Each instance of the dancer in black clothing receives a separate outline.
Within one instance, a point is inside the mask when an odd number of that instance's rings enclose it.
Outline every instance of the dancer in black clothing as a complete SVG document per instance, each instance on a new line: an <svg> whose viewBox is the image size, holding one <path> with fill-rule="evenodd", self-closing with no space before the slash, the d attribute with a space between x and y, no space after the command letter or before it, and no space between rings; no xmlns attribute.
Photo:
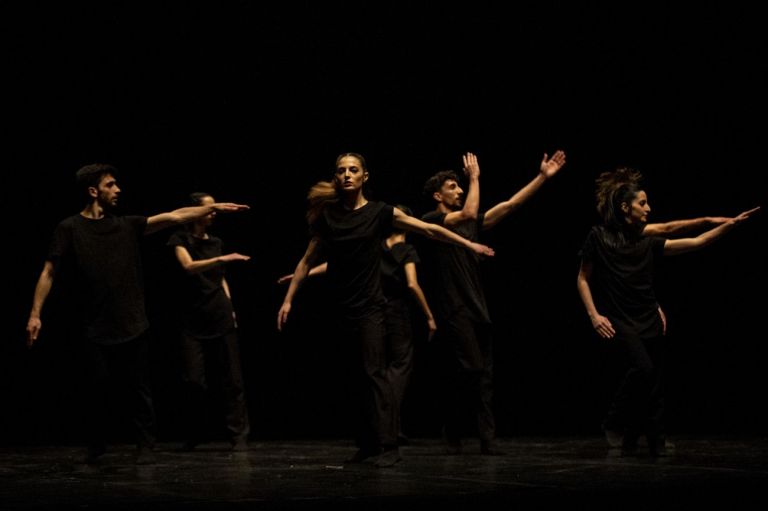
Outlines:
<svg viewBox="0 0 768 511"><path fill-rule="evenodd" d="M427 296L433 307L439 329L435 342L440 350L441 364L446 373L444 400L444 431L447 453L456 455L462 451L461 425L467 401L474 412L481 444L481 453L488 455L501 454L495 444L495 421L492 409L492 355L491 322L479 273L479 259L472 253L460 247L445 247L425 242L424 250L420 250L424 263ZM436 202L436 208L422 217L424 221L444 226L470 240L478 240L480 231L490 229L528 200L546 181L557 173L565 163L565 152L558 151L549 159L545 153L537 176L506 201L499 203L483 213L478 213L480 200L479 183L480 169L475 155L469 152L463 157L464 171L469 180L468 190L465 196L456 173L449 171L438 172L425 183L424 192Z"/></svg>
<svg viewBox="0 0 768 511"><path fill-rule="evenodd" d="M181 209L148 217L138 216L118 216L113 214L121 190L117 184L115 167L103 164L91 164L78 169L76 178L86 195L88 203L80 213L62 221L55 230L47 258L35 289L32 307L27 325L27 342L30 347L37 341L42 326L41 313L58 271L72 271L75 278L75 289L84 341L82 347L85 368L91 378L88 421L89 445L85 462L96 462L106 449L105 420L108 380L112 378L129 388L132 396L131 413L137 432L137 463L151 462L154 443L154 414L148 375L148 322L145 311L144 292L139 242L142 236L170 226L185 223L215 212L243 211L247 206L228 203L218 203Z"/></svg>
<svg viewBox="0 0 768 511"><path fill-rule="evenodd" d="M225 264L237 261L248 261L251 257L236 253L222 254L222 240L208 233L208 228L213 222L217 212L213 211L209 214L195 220L173 234L167 244L173 247L178 261L188 275L181 296L185 302L182 347L184 363L184 379L187 389L187 434L183 449L190 451L205 440L206 394L208 387L207 369L213 369L220 381L225 403L226 425L232 449L237 451L246 450L249 431L249 422L240 359L235 314L232 304L230 289L225 276ZM204 193L195 193L190 196L192 204L198 206L206 206L216 203L211 195Z"/></svg>
<svg viewBox="0 0 768 511"><path fill-rule="evenodd" d="M414 345L411 318L411 301L415 300L425 317L429 341L438 327L418 279L417 263L421 262L414 246L406 242L406 232L398 229L381 242L381 277L382 289L386 302L384 309L387 338L387 356L388 374L393 387L398 427L398 445L408 444L408 439L403 432L400 418L403 401L413 368ZM310 269L308 276L325 274L327 270L327 262ZM398 205L395 207L412 217L412 211L407 206ZM293 278L292 274L278 278L278 283L288 282Z"/></svg>
<svg viewBox="0 0 768 511"><path fill-rule="evenodd" d="M384 311L385 302L380 277L381 241L389 235L393 227L419 233L425 236L465 247L478 255L493 256L493 251L487 247L467 240L444 228L425 223L381 202L368 201L362 187L369 177L363 156L353 153L346 153L337 157L335 174L332 182L320 182L311 189L309 194L310 208L307 216L313 233L307 249L297 266L277 318L278 329L282 330L288 318L294 296L306 277L318 253L321 243L328 262L327 276L343 322L344 333L359 350L366 394L363 405L365 421L357 440L359 449L349 462L359 462L377 455L376 464L381 467L394 465L401 459L397 443L397 429L394 392L387 374L386 339Z"/></svg>
<svg viewBox="0 0 768 511"><path fill-rule="evenodd" d="M597 180L597 204L604 223L592 228L581 250L581 264L577 280L577 289L595 330L601 337L619 342L626 352L630 366L616 394L603 427L622 438L622 453L629 454L636 452L638 436L645 433L650 454L656 456L666 453L663 423L663 378L665 347L662 321L653 288L653 268L661 256L679 254L701 248L713 242L759 209L746 211L695 237L670 240L655 236L643 235L650 209L646 193L640 186L638 174L627 180L627 168L613 172L602 173Z"/></svg>

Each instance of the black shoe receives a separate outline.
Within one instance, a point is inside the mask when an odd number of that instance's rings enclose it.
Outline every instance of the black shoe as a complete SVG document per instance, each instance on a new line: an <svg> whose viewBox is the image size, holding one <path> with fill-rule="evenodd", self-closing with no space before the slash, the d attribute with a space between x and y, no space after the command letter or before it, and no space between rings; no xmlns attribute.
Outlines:
<svg viewBox="0 0 768 511"><path fill-rule="evenodd" d="M460 438L444 435L445 451L446 455L458 455L462 453L463 447L462 442Z"/></svg>
<svg viewBox="0 0 768 511"><path fill-rule="evenodd" d="M480 450L482 455L491 456L502 456L506 454L499 449L494 440L481 440L481 446Z"/></svg>
<svg viewBox="0 0 768 511"><path fill-rule="evenodd" d="M102 445L98 445L94 446L89 446L85 455L81 460L81 463L89 465L96 465L100 463L103 455L106 453L106 446Z"/></svg>
<svg viewBox="0 0 768 511"><path fill-rule="evenodd" d="M351 463L349 464L358 463L362 463L371 458L378 456L381 452L381 450L372 448L360 448L353 456L345 461L345 463Z"/></svg>
<svg viewBox="0 0 768 511"><path fill-rule="evenodd" d="M622 446L624 434L620 431L603 427L603 431L605 435L606 440L610 448L617 448Z"/></svg>
<svg viewBox="0 0 768 511"><path fill-rule="evenodd" d="M152 447L141 446L137 448L136 452L135 465L148 465L155 464L157 461Z"/></svg>
<svg viewBox="0 0 768 511"><path fill-rule="evenodd" d="M405 446L410 445L410 439L402 433L398 435L397 441L399 446Z"/></svg>
<svg viewBox="0 0 768 511"><path fill-rule="evenodd" d="M393 466L397 463L402 460L398 446L394 448L387 449L382 452L378 457L375 462L375 466L379 468L385 468Z"/></svg>
<svg viewBox="0 0 768 511"><path fill-rule="evenodd" d="M621 456L624 457L637 456L638 446L637 438L630 438L626 436L623 439L621 446Z"/></svg>
<svg viewBox="0 0 768 511"><path fill-rule="evenodd" d="M648 445L649 455L652 457L664 457L669 456L674 453L675 445L663 438L656 439L648 438Z"/></svg>
<svg viewBox="0 0 768 511"><path fill-rule="evenodd" d="M238 439L238 440L232 442L230 450L234 452L247 452L249 448L248 449L248 444L246 440L242 439Z"/></svg>

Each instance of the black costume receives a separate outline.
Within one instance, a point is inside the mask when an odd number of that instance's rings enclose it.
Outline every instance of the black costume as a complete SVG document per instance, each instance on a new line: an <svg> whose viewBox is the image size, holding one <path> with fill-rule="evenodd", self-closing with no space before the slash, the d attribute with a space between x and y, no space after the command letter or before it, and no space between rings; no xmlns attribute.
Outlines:
<svg viewBox="0 0 768 511"><path fill-rule="evenodd" d="M491 323L479 272L479 257L467 248L427 241L420 252L425 262L424 269L427 295L438 326L435 342L441 350L442 366L448 373L448 392L444 397L445 435L450 444L460 440L463 411L467 405L474 411L480 440L489 444L495 437L495 421L492 409L492 376L493 368ZM470 241L477 242L484 218L484 214L479 214L477 220L464 222L454 226L445 226L445 213L433 211L423 215L422 220L444 226Z"/></svg>
<svg viewBox="0 0 768 511"><path fill-rule="evenodd" d="M130 392L132 419L137 431L137 443L139 447L154 447L154 414L149 378L148 337L146 333L149 326L145 310L143 277L139 242L147 226L147 218L142 216L115 216L107 214L102 219L90 219L78 214L63 220L55 230L47 259L53 263L56 272L69 270L73 273L80 324L84 332L83 354L91 384L88 409L89 441L89 453L98 456L105 451L105 421L110 377Z"/></svg>
<svg viewBox="0 0 768 511"><path fill-rule="evenodd" d="M651 447L663 441L663 373L665 354L662 323L653 287L653 267L663 255L665 239L657 237L644 237L629 226L622 232L613 231L603 226L595 226L589 233L580 252L583 261L592 264L590 287L597 310L609 319L616 332L613 342L620 343L626 355L629 367L611 405L603 427L608 430L624 433L624 448L635 449L638 436L645 432Z"/></svg>
<svg viewBox="0 0 768 511"><path fill-rule="evenodd" d="M340 326L345 337L359 354L360 362L362 422L357 440L358 447L367 454L397 446L397 422L394 393L387 374L386 334L384 308L387 303L382 290L380 265L381 255L380 242L391 233L394 212L392 207L381 202L370 201L354 211L347 209L339 202L325 207L321 216L311 227L312 234L322 240L322 250L328 261L327 276L331 292L336 303L340 305Z"/></svg>
<svg viewBox="0 0 768 511"><path fill-rule="evenodd" d="M242 374L236 328L231 300L227 297L223 285L225 270L224 265L216 265L204 271L187 275L181 295L184 300L184 319L182 335L182 346L184 362L184 380L188 388L188 401L187 405L188 419L187 445L191 447L205 440L206 409L205 400L208 384L206 376L207 370L212 370L220 379L225 403L226 425L230 442L234 445L246 443L249 432L249 421ZM193 260L211 259L222 255L222 241L216 237L198 238L185 228L174 233L166 245L184 247L189 253Z"/></svg>

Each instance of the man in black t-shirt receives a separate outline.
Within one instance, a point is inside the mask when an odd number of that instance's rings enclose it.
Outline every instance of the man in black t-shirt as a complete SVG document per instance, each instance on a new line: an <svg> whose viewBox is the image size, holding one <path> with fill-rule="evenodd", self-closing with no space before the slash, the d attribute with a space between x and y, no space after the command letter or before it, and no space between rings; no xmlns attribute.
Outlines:
<svg viewBox="0 0 768 511"><path fill-rule="evenodd" d="M121 192L116 180L117 169L109 165L93 164L82 167L76 174L78 184L85 193L88 202L81 212L62 221L56 228L46 260L35 289L32 307L27 325L27 344L31 347L37 340L42 326L41 313L58 271L72 271L83 339L83 362L91 380L87 424L89 429L87 462L95 462L106 451L105 418L108 379L113 379L130 388L132 405L131 415L137 430L137 463L152 462L151 449L154 444L154 414L148 375L148 338L146 334L149 324L146 316L139 240L142 236L170 226L185 223L215 211L226 212L244 210L247 206L221 202L207 206L183 208L149 217L137 216L119 216L112 214Z"/></svg>
<svg viewBox="0 0 768 511"><path fill-rule="evenodd" d="M481 442L481 453L491 455L500 453L495 444L495 421L492 409L492 355L491 322L479 273L479 257L465 249L455 246L439 246L435 243L426 243L422 254L428 298L435 314L438 328L436 338L443 360L442 366L449 372L448 393L445 400L444 434L449 454L458 454L461 450L461 420L465 401L476 411L477 427ZM443 226L472 241L478 241L480 231L490 229L526 201L565 164L565 154L558 150L550 159L544 154L538 175L509 199L494 206L484 213L479 213L479 181L480 171L476 156L469 152L463 157L464 171L469 180L467 195L460 186L458 176L452 171L441 171L432 176L425 184L424 192L436 202L436 209L424 215L421 220Z"/></svg>

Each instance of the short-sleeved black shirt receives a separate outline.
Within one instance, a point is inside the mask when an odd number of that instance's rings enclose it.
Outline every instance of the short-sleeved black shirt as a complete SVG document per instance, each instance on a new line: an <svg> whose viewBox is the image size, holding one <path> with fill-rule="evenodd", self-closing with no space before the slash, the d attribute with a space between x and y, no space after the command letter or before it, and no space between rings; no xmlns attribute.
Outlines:
<svg viewBox="0 0 768 511"><path fill-rule="evenodd" d="M386 240L381 242L382 258L381 262L382 280L382 286L385 297L389 300L401 299L407 295L407 279L404 268L407 263L419 263L420 259L413 245L403 242L394 244L390 247L387 246Z"/></svg>
<svg viewBox="0 0 768 511"><path fill-rule="evenodd" d="M658 321L658 305L653 286L654 267L663 255L665 239L658 237L646 237L638 235L618 237L603 226L595 226L590 231L579 254L583 261L591 263L592 269L590 287L598 312L614 322L618 321L638 332L647 331Z"/></svg>
<svg viewBox="0 0 768 511"><path fill-rule="evenodd" d="M348 210L339 203L329 205L311 228L311 232L322 239L322 249L328 263L327 277L330 289L341 308L345 317L351 319L367 316L371 309L383 306L386 302L382 291L380 262L381 256L380 242L391 233L393 218L393 207L382 202L370 201L356 210Z"/></svg>
<svg viewBox="0 0 768 511"><path fill-rule="evenodd" d="M423 269L426 279L430 302L439 318L445 319L460 311L467 313L473 320L483 323L491 323L480 275L478 256L467 248L435 241L427 240L420 251L424 261ZM432 211L422 216L423 221L444 226L470 241L477 242L485 215L480 214L475 222L466 221L450 227L444 225L445 214L437 211Z"/></svg>
<svg viewBox="0 0 768 511"><path fill-rule="evenodd" d="M184 301L184 332L200 339L221 337L234 328L233 308L230 300L226 295L223 285L225 270L224 265L216 265L206 270L193 274L185 275L182 297ZM214 236L204 239L193 236L188 229L181 229L171 235L166 245L173 246L182 246L188 251L193 260L201 260L214 258L222 255L222 240Z"/></svg>
<svg viewBox="0 0 768 511"><path fill-rule="evenodd" d="M78 307L88 340L101 344L116 344L134 339L146 330L149 325L145 310L144 289L140 247L140 241L147 224L147 218L142 216L114 216L108 214L100 219L90 219L78 214L63 220L55 230L47 258L58 268L72 269Z"/></svg>

